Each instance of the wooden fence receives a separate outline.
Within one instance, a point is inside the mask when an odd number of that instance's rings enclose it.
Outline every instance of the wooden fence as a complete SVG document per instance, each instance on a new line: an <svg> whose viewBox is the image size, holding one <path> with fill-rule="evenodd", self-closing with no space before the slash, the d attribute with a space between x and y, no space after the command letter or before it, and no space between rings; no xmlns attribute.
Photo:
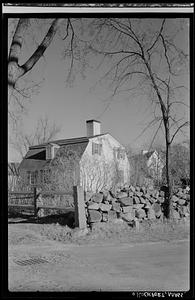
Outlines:
<svg viewBox="0 0 195 300"><path fill-rule="evenodd" d="M84 192L81 186L74 186L72 192L38 192L36 187L33 188L33 191L29 192L8 192L8 209L19 209L23 211L33 211L34 218L38 218L38 212L40 209L44 209L63 210L67 211L74 210L75 218L75 226L81 228L85 228L86 226L85 206L84 197ZM59 195L59 201L53 201L51 199ZM50 199L51 201L47 201L47 198ZM64 196L68 198L64 200ZM69 201L71 197L73 201Z"/></svg>

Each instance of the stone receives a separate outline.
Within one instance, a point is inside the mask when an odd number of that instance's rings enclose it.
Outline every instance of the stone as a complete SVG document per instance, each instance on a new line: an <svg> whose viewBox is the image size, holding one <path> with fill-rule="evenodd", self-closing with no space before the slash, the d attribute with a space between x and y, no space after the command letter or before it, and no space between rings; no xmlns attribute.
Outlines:
<svg viewBox="0 0 195 300"><path fill-rule="evenodd" d="M101 211L107 212L108 211L111 209L112 205L108 204L100 203L99 207Z"/></svg>
<svg viewBox="0 0 195 300"><path fill-rule="evenodd" d="M133 207L131 206L123 206L122 209L123 213L127 213L132 211Z"/></svg>
<svg viewBox="0 0 195 300"><path fill-rule="evenodd" d="M145 204L146 203L146 199L143 197L138 198L140 199L140 203Z"/></svg>
<svg viewBox="0 0 195 300"><path fill-rule="evenodd" d="M100 222L102 218L102 216L101 212L100 212L96 210L89 210L89 212L88 219L90 223Z"/></svg>
<svg viewBox="0 0 195 300"><path fill-rule="evenodd" d="M123 224L124 222L122 218L117 218L119 219L113 219L113 223L116 224Z"/></svg>
<svg viewBox="0 0 195 300"><path fill-rule="evenodd" d="M134 220L135 216L134 210L131 211L133 212L123 213L121 214L121 218L126 221L128 222Z"/></svg>
<svg viewBox="0 0 195 300"><path fill-rule="evenodd" d="M152 191L153 189L153 185L149 185L148 187L149 188L147 189Z"/></svg>
<svg viewBox="0 0 195 300"><path fill-rule="evenodd" d="M122 211L121 210L120 203L114 202L112 204L112 210L118 212Z"/></svg>
<svg viewBox="0 0 195 300"><path fill-rule="evenodd" d="M136 196L140 198L143 194L143 192L138 191L137 193L136 191Z"/></svg>
<svg viewBox="0 0 195 300"><path fill-rule="evenodd" d="M111 203L109 201L105 200L103 200L103 203L109 205Z"/></svg>
<svg viewBox="0 0 195 300"><path fill-rule="evenodd" d="M179 208L179 212L181 216L185 216L187 212L188 215L187 210L187 206L180 206Z"/></svg>
<svg viewBox="0 0 195 300"><path fill-rule="evenodd" d="M112 204L117 202L118 200L115 198L110 198L112 199L108 202L112 203Z"/></svg>
<svg viewBox="0 0 195 300"><path fill-rule="evenodd" d="M128 193L126 192L121 192L117 194L117 198L119 199L123 198L128 197Z"/></svg>
<svg viewBox="0 0 195 300"><path fill-rule="evenodd" d="M105 198L105 200L110 201L112 201L114 199L111 195L109 192Z"/></svg>
<svg viewBox="0 0 195 300"><path fill-rule="evenodd" d="M153 193L153 197L158 198L159 196L159 191L154 191Z"/></svg>
<svg viewBox="0 0 195 300"><path fill-rule="evenodd" d="M101 193L96 193L92 195L91 200L93 202L97 203L101 203L103 199L103 194Z"/></svg>
<svg viewBox="0 0 195 300"><path fill-rule="evenodd" d="M121 192L126 192L130 190L128 189L130 189L128 185L124 186L121 190Z"/></svg>
<svg viewBox="0 0 195 300"><path fill-rule="evenodd" d="M183 199L178 199L178 201L177 201L179 205L185 205L186 201Z"/></svg>
<svg viewBox="0 0 195 300"><path fill-rule="evenodd" d="M164 201L164 197L158 197L158 199L157 200L161 203L165 202Z"/></svg>
<svg viewBox="0 0 195 300"><path fill-rule="evenodd" d="M147 193L145 195L144 193L144 197L147 199L150 199L150 195L151 194Z"/></svg>
<svg viewBox="0 0 195 300"><path fill-rule="evenodd" d="M176 195L178 198L183 198L184 194L185 193L177 192Z"/></svg>
<svg viewBox="0 0 195 300"><path fill-rule="evenodd" d="M140 209L144 207L145 205L146 204L137 203L139 204L134 204L133 207L135 209Z"/></svg>
<svg viewBox="0 0 195 300"><path fill-rule="evenodd" d="M179 198L177 196L173 195L172 197L172 201L175 202L177 202Z"/></svg>
<svg viewBox="0 0 195 300"><path fill-rule="evenodd" d="M133 192L135 192L135 187L131 186L130 185L130 190Z"/></svg>
<svg viewBox="0 0 195 300"><path fill-rule="evenodd" d="M111 220L117 218L117 213L114 211L111 210L107 212L109 213L107 214L108 216L108 220Z"/></svg>
<svg viewBox="0 0 195 300"><path fill-rule="evenodd" d="M107 222L108 220L108 213L104 213L106 212L102 213L102 220L103 222Z"/></svg>
<svg viewBox="0 0 195 300"><path fill-rule="evenodd" d="M139 219L147 217L146 216L145 210L141 209L136 209L135 212L135 216Z"/></svg>
<svg viewBox="0 0 195 300"><path fill-rule="evenodd" d="M151 195L149 199L148 199L151 204L153 204L155 202L153 197Z"/></svg>
<svg viewBox="0 0 195 300"><path fill-rule="evenodd" d="M136 196L133 197L133 202L136 204L140 203L140 201L138 197Z"/></svg>
<svg viewBox="0 0 195 300"><path fill-rule="evenodd" d="M164 197L165 196L165 192L164 191L160 191L159 194L160 197Z"/></svg>
<svg viewBox="0 0 195 300"><path fill-rule="evenodd" d="M140 191L143 192L144 195L146 191L146 187L141 187Z"/></svg>
<svg viewBox="0 0 195 300"><path fill-rule="evenodd" d="M150 198L150 202L153 203L157 202L157 201L156 197L152 196Z"/></svg>
<svg viewBox="0 0 195 300"><path fill-rule="evenodd" d="M129 197L125 197L127 198L122 198L118 200L121 204L122 206L126 206L133 205L133 198Z"/></svg>
<svg viewBox="0 0 195 300"><path fill-rule="evenodd" d="M153 220L151 219L156 219L156 215L154 210L151 208L147 211L147 215L148 219Z"/></svg>
<svg viewBox="0 0 195 300"><path fill-rule="evenodd" d="M155 212L156 215L157 213L158 215L159 211L161 211L161 205L158 203L154 203L152 206L152 208Z"/></svg>
<svg viewBox="0 0 195 300"><path fill-rule="evenodd" d="M147 209L151 209L151 204L150 203L146 203L144 206L144 209L149 210Z"/></svg>
<svg viewBox="0 0 195 300"><path fill-rule="evenodd" d="M190 187L188 186L187 185L185 189L188 193L190 191Z"/></svg>
<svg viewBox="0 0 195 300"><path fill-rule="evenodd" d="M160 210L154 214L157 216L155 217L160 218L162 215L162 210Z"/></svg>
<svg viewBox="0 0 195 300"><path fill-rule="evenodd" d="M91 198L94 193L89 191L85 191L87 192L84 192L84 196L85 202L88 202Z"/></svg>
<svg viewBox="0 0 195 300"><path fill-rule="evenodd" d="M129 197L133 197L134 193L130 191L128 194Z"/></svg>
<svg viewBox="0 0 195 300"><path fill-rule="evenodd" d="M93 209L94 210L98 210L100 208L100 204L98 203L92 203L88 205L88 210Z"/></svg>
<svg viewBox="0 0 195 300"><path fill-rule="evenodd" d="M186 200L189 201L190 201L190 195L188 194L186 194Z"/></svg>
<svg viewBox="0 0 195 300"><path fill-rule="evenodd" d="M140 187L138 186L137 185L135 189L138 193L140 191Z"/></svg>
<svg viewBox="0 0 195 300"><path fill-rule="evenodd" d="M110 191L111 196L114 198L116 198L117 195L116 188L112 188Z"/></svg>
<svg viewBox="0 0 195 300"><path fill-rule="evenodd" d="M172 212L173 216L173 218L177 220L180 219L180 215L179 212L174 209Z"/></svg>

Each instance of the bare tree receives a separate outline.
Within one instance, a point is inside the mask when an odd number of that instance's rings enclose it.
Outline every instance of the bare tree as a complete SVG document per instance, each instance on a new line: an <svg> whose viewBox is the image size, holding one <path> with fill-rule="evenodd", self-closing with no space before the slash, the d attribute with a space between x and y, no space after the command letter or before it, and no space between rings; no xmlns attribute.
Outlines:
<svg viewBox="0 0 195 300"><path fill-rule="evenodd" d="M20 18L15 22L10 21L9 26L10 24L9 41L10 46L8 49L8 90L9 116L11 121L17 122L18 115L21 115L25 110L27 100L31 98L32 94L38 91L40 87L41 82L37 82L31 81L31 85L27 85L26 82L31 71L44 55L45 52L52 42L60 26L67 19L37 19ZM30 57L25 57L24 49L27 42L26 42L29 38L31 35L31 40L30 49L32 49ZM38 35L38 33L42 32L43 27L46 28L46 33L44 30L41 42L38 42L34 36ZM34 27L36 27L36 33L32 32ZM15 114L18 109L19 114ZM67 29L67 37L69 33ZM10 108L14 105L14 109Z"/></svg>
<svg viewBox="0 0 195 300"><path fill-rule="evenodd" d="M61 130L60 127L55 124L50 122L47 116L45 117L41 117L37 122L36 128L35 128L34 132L30 133L25 133L21 131L16 130L14 138L12 138L11 143L22 159L27 152L30 146L31 146L48 142L54 140Z"/></svg>
<svg viewBox="0 0 195 300"><path fill-rule="evenodd" d="M154 19L106 18L101 18L97 19L90 19L82 21L82 19L75 19L76 23L73 28L73 20L66 19L64 41L69 37L69 47L65 50L65 55L70 57L70 69L72 72L74 60L82 61L81 68L85 68L89 61L94 61L92 55L96 56L103 55L103 59L100 65L107 69L99 82L110 82L109 87L112 91L111 99L107 106L108 108L114 97L122 93L128 93L129 97L134 97L136 93L143 97L147 95L153 108L154 118L149 125L158 125L155 135L156 136L160 128L163 128L165 138L166 150L166 181L167 185L166 202L166 217L170 219L172 190L170 174L170 147L177 134L181 132L184 126L188 125L188 121L185 121L178 108L180 106L186 107L186 103L181 98L183 97L182 90L185 90L185 86L182 81L185 75L184 70L188 65L187 59L188 57L183 50L179 48L176 39L178 35L186 26L185 19ZM11 96L15 90L21 94L17 87L20 78L29 72L35 65L41 57L52 41L63 19L53 19L48 31L40 44L31 56L23 64L19 64L19 58L24 40L24 33L28 19L20 19L13 37L10 50L8 62L8 82ZM83 53L81 56L81 48Z"/></svg>
<svg viewBox="0 0 195 300"><path fill-rule="evenodd" d="M185 20L180 19L172 20L161 19L155 20L120 18L94 19L88 27L94 30L93 37L86 42L94 55L103 55L103 64L109 66L99 82L101 83L107 81L112 92L111 99L107 106L109 106L113 98L122 93L128 93L130 98L141 92L142 98L147 95L153 108L154 118L149 125L158 125L155 136L162 127L165 136L166 152L166 178L167 190L165 202L166 204L166 210L165 214L168 219L171 217L171 204L172 192L170 168L170 148L173 141L177 134L181 132L183 127L189 124L180 113L178 107L187 106L183 100L181 91L187 89L182 81L186 75L186 71L188 67L188 54L184 53L184 50L180 49L175 41L179 32L181 32L185 26Z"/></svg>

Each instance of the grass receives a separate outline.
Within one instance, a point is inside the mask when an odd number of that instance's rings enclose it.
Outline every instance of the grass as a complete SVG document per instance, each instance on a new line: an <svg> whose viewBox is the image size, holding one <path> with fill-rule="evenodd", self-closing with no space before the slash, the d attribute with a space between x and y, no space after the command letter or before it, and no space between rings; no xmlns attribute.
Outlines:
<svg viewBox="0 0 195 300"><path fill-rule="evenodd" d="M166 241L186 239L189 238L189 224L182 222L177 223L173 223L175 222L164 224L166 223L155 222L151 223L145 222L140 225L139 232L134 228L130 227L127 223L123 222L118 224L112 222L108 223L98 223L93 226L91 230L90 229L86 235L80 235L80 230L76 228L72 229L66 225L65 226L57 224L26 224L28 230L30 229L41 236L50 240L66 243L75 243L79 244L94 243L102 243L111 242L128 243L158 241Z"/></svg>
<svg viewBox="0 0 195 300"><path fill-rule="evenodd" d="M79 244L94 243L102 243L111 242L127 243L157 241L164 241L179 240L189 238L190 227L189 222L185 222L181 220L177 223L173 221L168 223L163 222L159 220L150 221L146 220L141 222L139 228L138 232L135 227L130 226L125 222L121 221L115 222L106 222L94 223L91 229L89 229L87 234L83 234L78 228L74 228L73 223L74 220L72 212L62 215L49 216L41 219L37 222L32 223L29 219L16 224L10 225L9 243L14 244L19 244L38 243L42 240L48 239L51 240L66 243L75 243Z"/></svg>

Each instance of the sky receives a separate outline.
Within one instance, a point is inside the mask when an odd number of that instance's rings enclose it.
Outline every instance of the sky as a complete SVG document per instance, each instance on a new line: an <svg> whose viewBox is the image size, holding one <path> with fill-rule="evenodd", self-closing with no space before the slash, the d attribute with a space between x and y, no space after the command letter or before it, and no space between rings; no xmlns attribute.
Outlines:
<svg viewBox="0 0 195 300"><path fill-rule="evenodd" d="M82 79L79 73L72 86L67 86L66 81L66 77L69 64L69 61L62 58L64 42L58 33L51 44L43 56L27 77L40 83L44 77L38 94L32 96L31 100L26 102L27 113L23 115L21 128L24 133L32 133L35 128L39 118L47 116L50 121L61 127L61 130L55 139L63 139L84 136L86 136L86 120L95 119L101 121L101 132L104 133L108 132L120 142L123 146L129 145L133 148L142 149L151 143L155 128L151 128L145 132L140 136L141 132L146 126L151 118L152 110L151 106L148 101L143 100L144 96L133 95L129 99L128 95L121 95L110 103L108 99L109 89L106 90L104 85L99 85L94 86L99 77L100 73L96 69L92 70L88 70L86 79ZM12 146L8 144L8 161L20 161L20 156ZM23 48L23 54L21 61L26 59L32 51L30 39L28 45L28 36L27 41ZM179 35L179 43L184 45L188 43L188 29L186 26L185 34ZM165 141L164 140L161 132L155 142L161 144ZM41 37L35 31L33 36L38 44L41 40ZM8 136L12 137L12 132L9 128ZM188 103L188 98L184 100ZM178 139L184 139L182 136ZM157 18L156 22L159 22Z"/></svg>

